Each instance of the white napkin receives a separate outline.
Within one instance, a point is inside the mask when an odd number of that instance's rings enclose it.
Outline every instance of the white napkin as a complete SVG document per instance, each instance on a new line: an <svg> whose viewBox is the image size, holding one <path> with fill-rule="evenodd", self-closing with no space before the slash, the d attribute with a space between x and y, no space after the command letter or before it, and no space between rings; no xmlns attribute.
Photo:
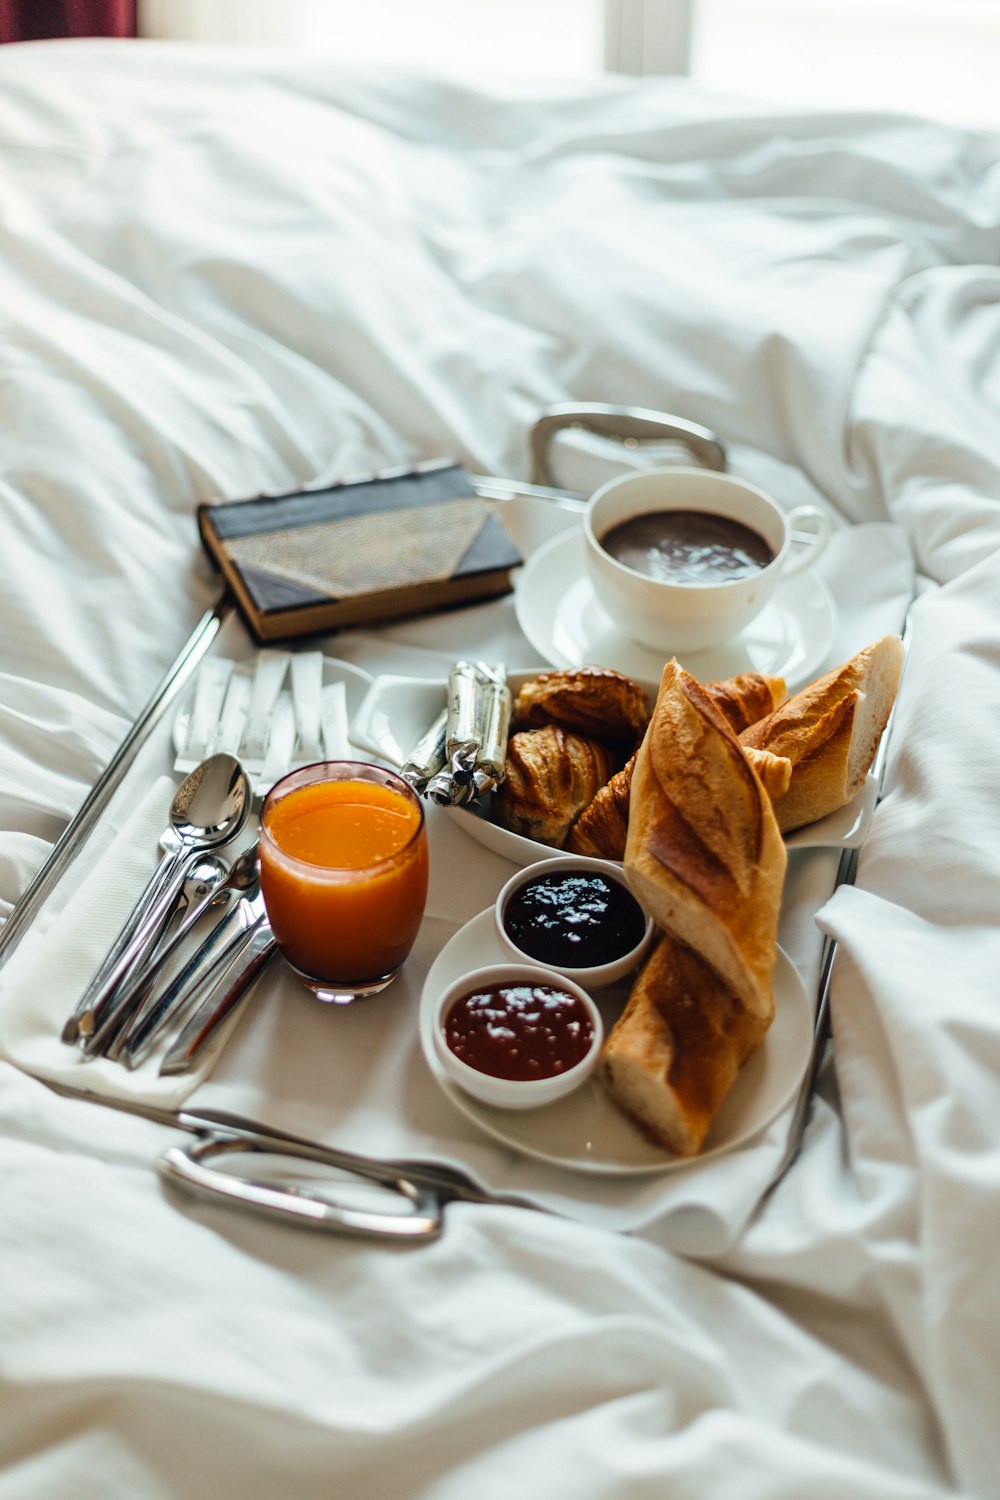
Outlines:
<svg viewBox="0 0 1000 1500"><path fill-rule="evenodd" d="M0 1050L7 1059L33 1075L77 1089L171 1108L179 1105L206 1075L216 1054L214 1047L198 1070L179 1078L160 1078L158 1071L161 1050L156 1052L134 1071L105 1059L85 1060L78 1049L59 1040L63 1025L156 866L159 858L158 840L166 826L176 782L168 776L159 777L59 911L50 911L59 894L51 898L0 973Z"/></svg>

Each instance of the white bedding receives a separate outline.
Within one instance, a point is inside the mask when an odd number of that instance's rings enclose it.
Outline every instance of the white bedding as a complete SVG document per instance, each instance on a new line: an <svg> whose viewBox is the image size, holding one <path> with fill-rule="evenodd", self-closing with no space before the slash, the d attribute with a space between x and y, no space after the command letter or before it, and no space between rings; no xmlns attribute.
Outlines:
<svg viewBox="0 0 1000 1500"><path fill-rule="evenodd" d="M1000 799L996 798L996 705L1000 680L1000 137L953 131L908 117L807 114L704 95L681 82L514 89L340 71L332 57L302 62L151 43L11 46L0 51L0 901L9 912L216 592L192 522L195 503L452 453L478 472L527 477L527 430L556 401L608 401L667 410L709 426L728 444L732 466L788 503L810 498L828 507L842 528L829 562L842 611L834 655L901 623L913 569L920 593L887 779L854 889L843 889L822 909L821 928L841 943L832 997L834 1040L798 1163L750 1221L737 1213L725 1246L678 1253L663 1222L617 1234L597 1222L455 1204L433 1246L400 1250L304 1233L167 1195L151 1166L165 1142L161 1127L55 1095L24 1070L0 1062L0 1500L341 1494L483 1500L513 1494L618 1500L649 1496L872 1498L999 1494L996 1392L1000 1289L992 1240L1000 1185ZM523 651L512 603L339 639L329 649L370 670L426 672L472 640ZM469 913L509 867L456 835ZM789 925L805 972L819 954L813 889ZM215 1087L236 1089L241 1031ZM561 454L571 484L586 456Z"/></svg>

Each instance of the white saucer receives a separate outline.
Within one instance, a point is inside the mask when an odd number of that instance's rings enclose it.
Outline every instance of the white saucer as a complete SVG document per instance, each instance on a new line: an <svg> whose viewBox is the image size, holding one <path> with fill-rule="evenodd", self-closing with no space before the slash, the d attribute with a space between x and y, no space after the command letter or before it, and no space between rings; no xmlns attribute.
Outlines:
<svg viewBox="0 0 1000 1500"><path fill-rule="evenodd" d="M624 637L596 599L587 574L582 530L559 533L535 552L521 570L515 586L515 609L522 633L545 660L562 669L597 664L618 669L655 693L668 653L657 653ZM684 654L681 665L700 682L722 679L750 670L784 677L790 694L806 683L824 663L834 639L837 616L836 606L824 582L808 570L784 581L758 617L742 633L716 648Z"/></svg>
<svg viewBox="0 0 1000 1500"><path fill-rule="evenodd" d="M508 960L495 936L492 908L486 909L460 929L439 954L425 980L420 1011L420 1038L425 1058L437 1082L459 1110L487 1134L526 1155L572 1171L622 1176L690 1169L747 1141L773 1120L794 1096L809 1062L814 1016L802 982L786 954L779 947L774 976L775 1018L760 1048L747 1061L714 1123L704 1150L697 1157L677 1157L649 1141L613 1104L596 1078L591 1078L566 1099L535 1110L507 1111L483 1104L463 1092L446 1077L435 1054L431 1032L434 1004L446 986L477 967ZM627 984L595 995L608 1027L624 1006Z"/></svg>

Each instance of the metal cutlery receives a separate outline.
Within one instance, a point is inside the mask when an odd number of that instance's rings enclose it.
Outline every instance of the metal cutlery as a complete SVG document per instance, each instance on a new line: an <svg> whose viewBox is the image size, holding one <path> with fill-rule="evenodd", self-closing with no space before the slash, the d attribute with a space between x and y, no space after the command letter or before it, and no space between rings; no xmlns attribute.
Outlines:
<svg viewBox="0 0 1000 1500"><path fill-rule="evenodd" d="M836 939L828 937L824 940L812 1043L808 1065L793 1109L783 1153L761 1197L761 1204L774 1192L799 1155L831 1028L831 990L838 945ZM890 743L896 720L900 689L897 695L879 743L869 776L875 787L873 813L883 798ZM834 892L844 885L854 885L857 876L862 841L843 850L834 884ZM902 640L908 654L912 630L912 599L902 629Z"/></svg>
<svg viewBox="0 0 1000 1500"><path fill-rule="evenodd" d="M206 760L185 778L172 800L169 823L160 840L162 859L103 962L63 1027L62 1040L86 1045L96 1032L104 1012L120 984L151 953L162 935L193 866L208 850L216 850L238 836L250 812L251 798L249 781L239 761L225 753Z"/></svg>
<svg viewBox="0 0 1000 1500"><path fill-rule="evenodd" d="M262 913L239 941L231 960L217 978L210 981L209 988L160 1064L160 1076L174 1076L189 1072L195 1067L199 1056L220 1025L250 992L253 986L277 948L267 917Z"/></svg>
<svg viewBox="0 0 1000 1500"><path fill-rule="evenodd" d="M129 1069L138 1066L156 1045L166 1030L197 998L208 979L233 958L246 931L253 926L264 910L260 896L257 848L256 843L242 854L232 867L228 883L232 890L241 892L239 898L200 944L184 966L163 990L147 992L110 1056L118 1057Z"/></svg>
<svg viewBox="0 0 1000 1500"><path fill-rule="evenodd" d="M123 1029L151 989L164 965L205 909L218 899L217 892L228 871L226 863L216 855L200 855L191 865L159 935L145 957L134 965L108 997L96 1019L94 1029L88 1034L78 1036L78 1044L86 1057L104 1056L113 1057Z"/></svg>

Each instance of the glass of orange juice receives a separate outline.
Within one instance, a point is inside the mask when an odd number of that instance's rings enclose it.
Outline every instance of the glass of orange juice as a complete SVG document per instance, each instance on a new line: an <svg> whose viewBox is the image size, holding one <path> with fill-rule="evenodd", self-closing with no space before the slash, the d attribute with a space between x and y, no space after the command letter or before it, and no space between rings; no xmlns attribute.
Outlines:
<svg viewBox="0 0 1000 1500"><path fill-rule="evenodd" d="M422 803L411 787L394 772L366 762L321 762L290 773L272 787L263 804L259 838L261 888L266 911L278 947L299 978L322 1001L344 1003L379 992L389 984L411 950L423 916L428 884L427 838Z"/></svg>

